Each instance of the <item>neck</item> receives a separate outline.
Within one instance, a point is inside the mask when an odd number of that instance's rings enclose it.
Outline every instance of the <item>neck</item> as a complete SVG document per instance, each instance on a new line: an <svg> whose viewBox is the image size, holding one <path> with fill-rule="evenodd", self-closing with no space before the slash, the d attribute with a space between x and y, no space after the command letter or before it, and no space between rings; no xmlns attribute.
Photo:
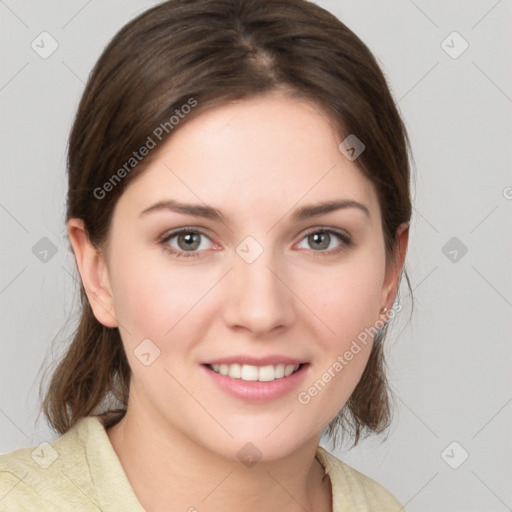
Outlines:
<svg viewBox="0 0 512 512"><path fill-rule="evenodd" d="M228 459L201 446L167 423L159 421L129 405L126 414L122 420L107 431L110 441L121 462L130 483L142 506L149 512L162 510L171 511L191 511L207 509L212 512L230 510L250 511L262 510L301 511L308 510L323 511L331 510L331 488L329 479L315 456L320 434L282 459L244 465L241 461Z"/></svg>

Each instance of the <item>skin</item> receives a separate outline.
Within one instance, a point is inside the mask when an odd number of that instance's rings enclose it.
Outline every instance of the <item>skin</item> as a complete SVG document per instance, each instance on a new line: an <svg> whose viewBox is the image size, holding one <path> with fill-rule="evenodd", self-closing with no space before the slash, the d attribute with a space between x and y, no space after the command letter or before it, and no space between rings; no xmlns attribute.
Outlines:
<svg viewBox="0 0 512 512"><path fill-rule="evenodd" d="M370 342L306 406L298 402L297 394L312 385L347 350L358 334L386 317L379 310L393 305L408 243L408 228L403 224L397 232L396 260L386 265L379 204L373 184L337 149L341 140L320 108L312 103L274 93L213 108L184 124L159 150L158 156L126 189L116 204L107 245L100 251L91 246L80 219L71 219L67 226L78 267L96 318L104 325L119 328L132 373L127 415L107 433L139 500L147 510L286 510L331 510L331 485L315 455L322 430L338 413L358 383L370 354ZM281 398L259 403L234 398L212 384L200 365L203 361L235 354L259 356L282 354L309 362L305 379L299 388ZM224 223L162 209L141 216L141 211L164 199L213 206L226 216ZM302 206L337 199L352 199L368 207L369 216L357 208L346 208L301 221L292 221L292 211ZM160 244L160 236L182 227L204 230L194 257L178 258L165 250L165 244L186 253L187 244L177 236ZM353 242L348 246L333 233L326 248L306 235L324 227L349 233ZM247 263L235 250L250 235L264 250L253 263ZM150 339L161 352L148 367L133 354L143 339ZM249 441L263 454L258 463L248 469L235 455Z"/></svg>

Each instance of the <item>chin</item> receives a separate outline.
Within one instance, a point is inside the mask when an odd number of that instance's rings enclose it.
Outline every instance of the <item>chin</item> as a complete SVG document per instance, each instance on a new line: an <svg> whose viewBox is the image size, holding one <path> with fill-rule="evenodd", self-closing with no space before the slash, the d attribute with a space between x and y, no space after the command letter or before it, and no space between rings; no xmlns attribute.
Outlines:
<svg viewBox="0 0 512 512"><path fill-rule="evenodd" d="M293 411L289 418L283 420L287 415L282 415L278 419L274 418L270 421L258 422L251 418L243 422L239 422L237 427L230 430L233 438L226 435L216 439L215 444L209 448L225 458L241 462L250 467L255 462L270 462L284 458L288 456L315 437L316 444L321 436L321 429L317 434L313 431L308 435L304 428L304 422L300 425L285 425L293 416Z"/></svg>

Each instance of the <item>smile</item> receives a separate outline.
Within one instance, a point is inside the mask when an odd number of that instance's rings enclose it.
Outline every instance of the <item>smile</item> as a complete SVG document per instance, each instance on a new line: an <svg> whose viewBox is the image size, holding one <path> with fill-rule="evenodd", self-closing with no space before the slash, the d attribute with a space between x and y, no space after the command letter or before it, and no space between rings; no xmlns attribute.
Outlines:
<svg viewBox="0 0 512 512"><path fill-rule="evenodd" d="M250 381L269 382L286 377L288 377L300 369L300 364L293 365L291 364L282 364L259 366L244 364L235 364L212 364L207 366L216 373L235 379L240 379L244 381Z"/></svg>

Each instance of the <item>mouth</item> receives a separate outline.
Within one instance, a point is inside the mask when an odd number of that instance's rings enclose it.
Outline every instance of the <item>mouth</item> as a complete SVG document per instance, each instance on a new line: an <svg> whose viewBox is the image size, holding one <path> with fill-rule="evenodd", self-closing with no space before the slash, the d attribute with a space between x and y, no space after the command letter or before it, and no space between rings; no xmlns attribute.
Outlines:
<svg viewBox="0 0 512 512"><path fill-rule="evenodd" d="M288 377L299 371L305 364L271 364L260 366L236 363L231 364L206 364L205 366L216 373L234 379L239 379L248 382L270 382Z"/></svg>
<svg viewBox="0 0 512 512"><path fill-rule="evenodd" d="M205 371L207 377L212 384L223 392L237 399L252 403L274 400L290 395L300 387L310 372L310 363L284 356L270 356L259 359L247 356L238 357L232 356L227 358L205 362L201 365Z"/></svg>

